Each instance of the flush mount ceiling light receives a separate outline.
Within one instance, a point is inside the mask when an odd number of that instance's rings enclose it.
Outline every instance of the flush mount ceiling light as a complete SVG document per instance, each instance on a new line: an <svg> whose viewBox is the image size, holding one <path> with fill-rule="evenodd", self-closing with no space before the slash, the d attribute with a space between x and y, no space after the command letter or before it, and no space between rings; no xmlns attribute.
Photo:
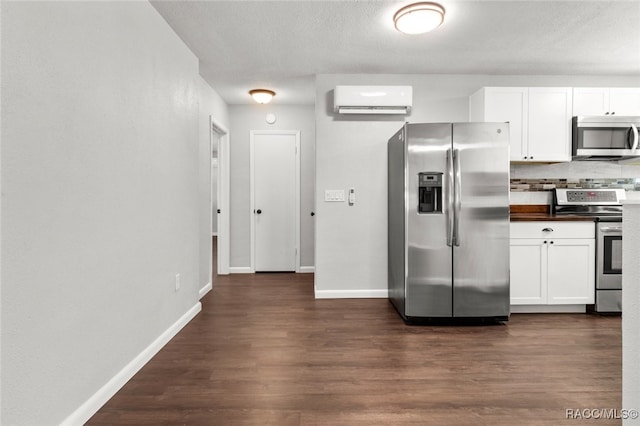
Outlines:
<svg viewBox="0 0 640 426"><path fill-rule="evenodd" d="M445 8L438 3L430 2L414 3L404 7L397 11L393 18L395 27L399 31L406 34L422 34L434 30L443 23L445 14Z"/></svg>
<svg viewBox="0 0 640 426"><path fill-rule="evenodd" d="M264 104L269 103L276 94L275 92L270 90L264 89L253 89L255 90L250 90L249 93L257 103L262 104Z"/></svg>

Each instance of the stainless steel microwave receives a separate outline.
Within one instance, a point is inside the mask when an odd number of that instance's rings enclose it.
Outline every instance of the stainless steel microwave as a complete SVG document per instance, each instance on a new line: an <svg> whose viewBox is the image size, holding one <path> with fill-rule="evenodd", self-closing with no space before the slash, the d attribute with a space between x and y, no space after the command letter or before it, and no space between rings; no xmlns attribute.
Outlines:
<svg viewBox="0 0 640 426"><path fill-rule="evenodd" d="M640 157L638 128L640 127L640 117L620 116L577 116L572 118L572 150L573 160L620 160Z"/></svg>

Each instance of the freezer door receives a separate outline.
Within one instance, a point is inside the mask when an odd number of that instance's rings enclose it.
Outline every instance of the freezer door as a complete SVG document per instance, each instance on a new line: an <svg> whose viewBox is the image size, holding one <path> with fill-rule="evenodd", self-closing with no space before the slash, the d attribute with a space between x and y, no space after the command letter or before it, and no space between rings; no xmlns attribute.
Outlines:
<svg viewBox="0 0 640 426"><path fill-rule="evenodd" d="M509 131L507 123L454 123L452 132L454 156L455 193L454 200L455 209L453 263L453 316L458 317L507 317L509 313Z"/></svg>
<svg viewBox="0 0 640 426"><path fill-rule="evenodd" d="M406 172L404 126L388 141L388 297L401 315L405 317L405 215L405 180Z"/></svg>
<svg viewBox="0 0 640 426"><path fill-rule="evenodd" d="M407 124L407 128L406 213L407 270L405 304L405 312L407 317L450 317L452 313L452 248L447 245L447 231L451 229L450 195L452 188L449 182L450 171L447 165L447 153L451 151L451 123L445 124ZM439 200L433 199L440 196Z"/></svg>

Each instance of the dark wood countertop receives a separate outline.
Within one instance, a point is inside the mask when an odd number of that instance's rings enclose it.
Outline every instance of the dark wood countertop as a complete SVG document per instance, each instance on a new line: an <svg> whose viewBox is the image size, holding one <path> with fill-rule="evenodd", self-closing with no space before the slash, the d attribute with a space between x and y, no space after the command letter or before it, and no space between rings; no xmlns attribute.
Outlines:
<svg viewBox="0 0 640 426"><path fill-rule="evenodd" d="M555 215L550 213L550 206L546 205L510 205L510 219L512 222L523 221L594 221L594 218L590 216L574 215Z"/></svg>
<svg viewBox="0 0 640 426"><path fill-rule="evenodd" d="M523 221L594 221L594 218L589 216L571 215L558 215L539 213L512 213L510 216L510 221L514 222Z"/></svg>

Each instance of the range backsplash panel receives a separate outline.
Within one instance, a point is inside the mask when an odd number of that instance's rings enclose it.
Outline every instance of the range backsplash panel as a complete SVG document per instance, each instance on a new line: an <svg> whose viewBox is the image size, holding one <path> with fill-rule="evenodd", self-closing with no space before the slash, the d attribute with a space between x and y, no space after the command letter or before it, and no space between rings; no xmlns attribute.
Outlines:
<svg viewBox="0 0 640 426"><path fill-rule="evenodd" d="M640 178L584 178L582 179L510 179L510 190L514 192L527 192L550 191L556 188L581 188L585 189L600 188L622 188L628 191L640 191Z"/></svg>

